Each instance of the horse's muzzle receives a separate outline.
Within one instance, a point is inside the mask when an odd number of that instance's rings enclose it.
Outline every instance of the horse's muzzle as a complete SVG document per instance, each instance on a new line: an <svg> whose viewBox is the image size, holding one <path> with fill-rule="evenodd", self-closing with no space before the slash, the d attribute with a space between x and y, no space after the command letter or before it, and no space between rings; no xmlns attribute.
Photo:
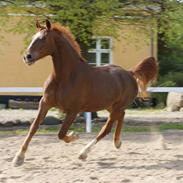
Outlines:
<svg viewBox="0 0 183 183"><path fill-rule="evenodd" d="M28 54L24 56L23 59L23 60L26 64L31 65L35 62L34 61L31 54Z"/></svg>

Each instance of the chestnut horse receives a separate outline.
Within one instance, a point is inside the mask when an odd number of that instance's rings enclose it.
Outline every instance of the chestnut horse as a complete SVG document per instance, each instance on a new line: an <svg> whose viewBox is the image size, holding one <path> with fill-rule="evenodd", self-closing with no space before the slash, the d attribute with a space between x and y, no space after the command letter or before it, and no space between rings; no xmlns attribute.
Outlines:
<svg viewBox="0 0 183 183"><path fill-rule="evenodd" d="M81 55L79 46L70 31L66 28L58 24L52 24L46 19L46 25L42 26L37 22L36 24L38 31L34 36L27 50L27 53L24 57L24 62L29 65L31 65L41 58L49 55L52 57L53 65L53 70L52 72L46 81L44 87L44 94L39 104L38 115L32 123L27 136L24 141L20 149L13 160L15 166L21 165L24 161L25 153L32 138L35 133L51 107L56 107L67 114L58 134L58 138L68 143L77 139L78 137L72 133L67 134L68 130L78 113L86 111L96 111L106 109L110 112L109 118L95 139L92 140L80 153L79 158L84 160L93 146L106 135L110 132L114 122L116 122L116 129L114 135L114 143L116 148L119 148L121 144L121 131L123 124L123 120L127 106L132 102L137 95L138 91L138 88L136 80L134 76L138 68L132 71L128 71L116 65L108 65L100 67L93 67L86 63ZM140 65L142 74L144 72L144 76L148 75L149 70L144 70L142 66L143 62Z"/></svg>

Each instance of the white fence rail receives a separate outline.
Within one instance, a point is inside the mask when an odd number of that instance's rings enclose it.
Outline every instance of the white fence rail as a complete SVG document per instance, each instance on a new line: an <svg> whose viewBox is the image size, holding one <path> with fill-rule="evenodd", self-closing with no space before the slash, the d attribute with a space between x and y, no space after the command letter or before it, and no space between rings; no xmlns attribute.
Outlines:
<svg viewBox="0 0 183 183"><path fill-rule="evenodd" d="M183 93L183 87L148 87L147 91L150 92L164 93L165 92L172 92Z"/></svg>
<svg viewBox="0 0 183 183"><path fill-rule="evenodd" d="M40 95L43 91L43 88L39 87L0 87L0 93L40 93ZM158 93L171 92L183 93L183 87L150 87L146 90L149 92L154 92ZM90 112L86 112L85 114L86 122L86 132L89 133L92 131L92 121L91 114Z"/></svg>
<svg viewBox="0 0 183 183"><path fill-rule="evenodd" d="M43 88L41 87L0 87L0 93L14 93L12 92L19 93L41 93L43 92ZM175 92L180 93L178 92L183 92L183 87L148 87L147 91L150 92L158 92L162 93L167 92Z"/></svg>
<svg viewBox="0 0 183 183"><path fill-rule="evenodd" d="M41 93L43 92L43 88L41 87L0 87L0 93Z"/></svg>

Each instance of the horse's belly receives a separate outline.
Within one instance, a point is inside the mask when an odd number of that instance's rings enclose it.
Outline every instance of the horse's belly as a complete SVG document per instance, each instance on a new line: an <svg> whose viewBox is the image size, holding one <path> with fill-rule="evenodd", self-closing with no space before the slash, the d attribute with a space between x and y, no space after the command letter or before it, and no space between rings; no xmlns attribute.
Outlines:
<svg viewBox="0 0 183 183"><path fill-rule="evenodd" d="M110 107L118 100L119 96L118 92L115 92L117 93L112 95L105 93L104 93L101 95L98 94L94 96L90 96L83 106L82 109L84 111L97 111L109 108Z"/></svg>
<svg viewBox="0 0 183 183"><path fill-rule="evenodd" d="M100 105L96 106L93 106L89 105L91 106L86 106L82 108L81 112L93 112L102 110L107 109L111 106L110 105L108 106L98 106Z"/></svg>

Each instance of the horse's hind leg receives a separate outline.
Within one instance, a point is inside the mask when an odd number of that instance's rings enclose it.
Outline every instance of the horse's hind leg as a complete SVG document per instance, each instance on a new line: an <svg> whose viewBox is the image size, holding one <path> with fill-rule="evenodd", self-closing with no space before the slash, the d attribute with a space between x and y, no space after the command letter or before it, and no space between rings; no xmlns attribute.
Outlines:
<svg viewBox="0 0 183 183"><path fill-rule="evenodd" d="M125 112L123 111L119 113L119 117L117 121L116 122L116 129L114 135L114 144L116 148L120 148L121 144L121 132L123 125L124 118Z"/></svg>
<svg viewBox="0 0 183 183"><path fill-rule="evenodd" d="M110 133L111 130L114 122L116 120L115 115L116 115L115 112L111 112L109 117L106 123L102 128L101 130L95 139L94 139L83 148L80 153L79 158L80 159L85 159L87 158L87 154L91 151L92 147L100 140L109 133Z"/></svg>
<svg viewBox="0 0 183 183"><path fill-rule="evenodd" d="M65 141L67 143L74 141L78 139L78 136L73 134L73 132L71 132L71 133L67 135L67 130L68 132L69 128L73 122L77 114L78 113L67 113L63 124L62 125L62 126L58 134L58 138Z"/></svg>
<svg viewBox="0 0 183 183"><path fill-rule="evenodd" d="M42 122L46 115L50 107L48 107L46 103L45 103L43 99L42 98L39 104L39 108L37 117L35 119L31 125L27 136L24 141L20 149L16 155L13 160L14 166L20 166L24 161L25 153L31 140L33 136L36 132L38 128L40 123Z"/></svg>

